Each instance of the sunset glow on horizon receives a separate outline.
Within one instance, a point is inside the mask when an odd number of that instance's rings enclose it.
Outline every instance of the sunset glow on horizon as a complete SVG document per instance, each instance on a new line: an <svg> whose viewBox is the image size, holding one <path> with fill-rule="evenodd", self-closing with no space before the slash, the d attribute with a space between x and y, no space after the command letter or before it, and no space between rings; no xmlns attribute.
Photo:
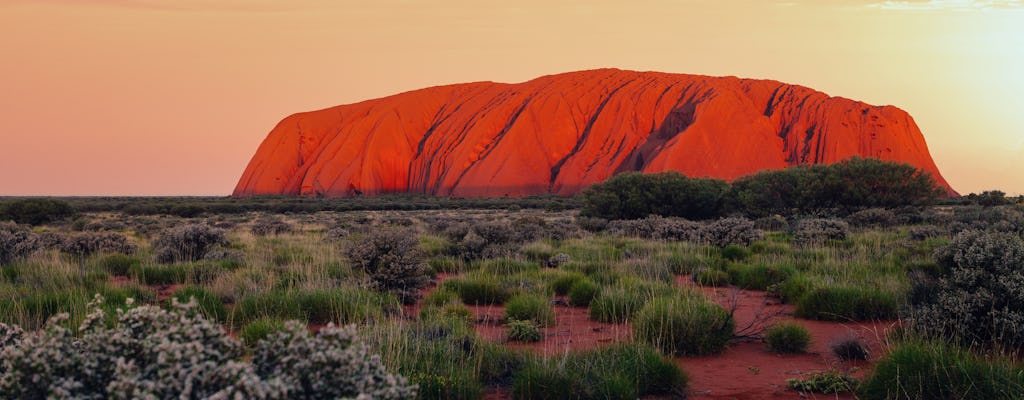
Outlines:
<svg viewBox="0 0 1024 400"><path fill-rule="evenodd" d="M514 2L387 0L368 2L316 0L7 0L0 3L0 110L0 195L228 195L260 143L275 124L289 114L362 101L430 86L475 81L521 82L545 75L586 69L609 68L777 80L876 105L895 105L910 113L922 130L933 158L949 183L963 194L995 189L1024 195L1024 131L1021 123L1024 95L1024 1L917 0L727 1L704 0L558 1L531 0Z"/></svg>

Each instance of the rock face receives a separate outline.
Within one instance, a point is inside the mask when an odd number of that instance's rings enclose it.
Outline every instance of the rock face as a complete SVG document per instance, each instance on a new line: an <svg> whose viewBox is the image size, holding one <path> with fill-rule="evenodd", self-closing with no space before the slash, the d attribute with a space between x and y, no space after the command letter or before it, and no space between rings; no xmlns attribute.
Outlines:
<svg viewBox="0 0 1024 400"><path fill-rule="evenodd" d="M657 172L674 170L689 176L732 179L766 169L778 169L800 164L833 163L855 155L908 163L928 171L939 184L952 191L933 162L919 128L907 113L893 106L878 107L775 81L605 69L552 75L517 84L483 82L434 87L363 102L292 115L280 122L259 147L235 189L234 196L267 195L319 195L333 197L401 192L467 197L519 196L548 193L572 194L623 171Z"/></svg>

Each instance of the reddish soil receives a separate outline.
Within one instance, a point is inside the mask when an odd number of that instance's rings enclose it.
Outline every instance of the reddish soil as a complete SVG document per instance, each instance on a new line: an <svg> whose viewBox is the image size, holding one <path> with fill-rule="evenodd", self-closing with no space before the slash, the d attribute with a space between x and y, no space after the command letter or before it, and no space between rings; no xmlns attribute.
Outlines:
<svg viewBox="0 0 1024 400"><path fill-rule="evenodd" d="M804 326L811 333L812 341L808 354L780 355L766 351L764 343L754 337L730 345L726 351L719 355L676 359L690 378L687 399L748 399L753 400L810 399L854 399L852 395L801 394L786 387L786 380L814 371L834 369L862 378L880 354L882 339L895 322L891 321L844 323L806 320L793 318L793 305L781 304L764 292L719 288L697 287L712 299L728 309L733 309L738 332L751 325L763 327L778 321L794 321ZM483 338L545 355L557 355L576 350L583 350L632 339L630 324L606 324L590 321L587 308L555 305L556 323L543 329L544 340L534 343L505 342L505 328L502 324L503 306L469 306L477 320L476 330ZM872 350L871 359L865 362L843 362L831 353L830 342L853 335L859 338ZM510 398L508 391L502 388L493 388L484 395L486 399L493 400ZM677 286L694 286L688 275L677 278ZM419 305L404 307L405 314L411 317L418 315ZM438 283L442 282L451 276L439 276Z"/></svg>

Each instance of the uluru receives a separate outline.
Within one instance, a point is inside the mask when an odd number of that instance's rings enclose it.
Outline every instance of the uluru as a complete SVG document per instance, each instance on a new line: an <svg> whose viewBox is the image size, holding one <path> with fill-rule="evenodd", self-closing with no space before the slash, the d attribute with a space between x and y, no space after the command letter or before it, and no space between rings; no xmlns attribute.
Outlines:
<svg viewBox="0 0 1024 400"><path fill-rule="evenodd" d="M623 171L661 172L676 171L692 177L712 177L730 180L766 169L779 169L797 165L833 163L855 156L907 163L930 173L939 185L954 193L931 158L922 133L909 113L892 106L875 106L776 81L606 69L548 75L521 83L479 82L432 87L372 100L287 116L268 134L247 166L234 191L235 196L270 195L296 195L337 197L402 192L464 197L523 196L541 194L571 195Z"/></svg>

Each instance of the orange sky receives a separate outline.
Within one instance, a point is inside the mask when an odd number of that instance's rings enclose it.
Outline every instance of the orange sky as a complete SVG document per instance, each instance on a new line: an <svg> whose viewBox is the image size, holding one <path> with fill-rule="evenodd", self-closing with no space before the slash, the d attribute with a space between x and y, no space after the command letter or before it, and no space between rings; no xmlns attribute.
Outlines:
<svg viewBox="0 0 1024 400"><path fill-rule="evenodd" d="M838 0L633 0L629 1L525 0L506 2L483 0L280 0L0 0L0 195L224 195L230 193L256 147L278 120L291 113L329 107L433 85L482 80L517 82L548 74L601 67L776 79L871 103L896 105L913 114L943 175L962 193L998 188L1012 194L1024 194L1024 134L1020 120L1024 107L1024 1L919 0L915 1Z"/></svg>

